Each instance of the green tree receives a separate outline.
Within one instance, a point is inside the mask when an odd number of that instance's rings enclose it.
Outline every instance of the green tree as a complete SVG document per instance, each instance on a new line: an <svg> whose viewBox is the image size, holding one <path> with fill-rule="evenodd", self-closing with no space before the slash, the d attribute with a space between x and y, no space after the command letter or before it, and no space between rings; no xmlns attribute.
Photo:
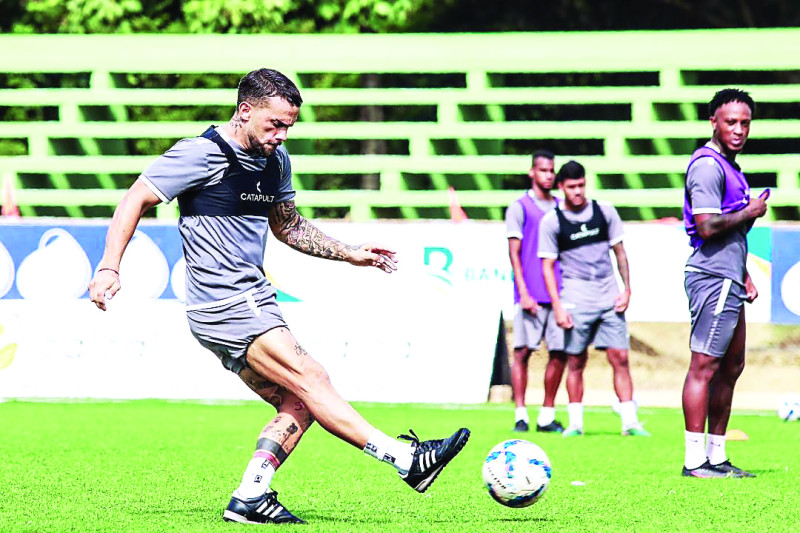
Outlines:
<svg viewBox="0 0 800 533"><path fill-rule="evenodd" d="M433 0L326 0L320 1L302 0L29 0L21 4L10 0L0 0L3 13L7 15L0 28L18 33L117 33L150 32L213 33L300 33L323 32L351 33L366 32L402 32L414 18L433 5Z"/></svg>

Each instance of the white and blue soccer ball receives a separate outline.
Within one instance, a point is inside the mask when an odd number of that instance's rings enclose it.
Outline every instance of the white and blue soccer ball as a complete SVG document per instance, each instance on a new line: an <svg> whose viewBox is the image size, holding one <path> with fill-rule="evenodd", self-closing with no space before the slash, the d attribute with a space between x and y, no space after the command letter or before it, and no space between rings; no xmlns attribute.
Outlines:
<svg viewBox="0 0 800 533"><path fill-rule="evenodd" d="M800 395L796 394L788 394L781 397L778 403L777 413L780 418L786 421L795 421L800 419Z"/></svg>
<svg viewBox="0 0 800 533"><path fill-rule="evenodd" d="M537 501L545 492L549 484L552 472L550 462L545 452L538 446L526 440L513 439L502 442L495 446L486 457L482 469L482 474L485 485L490 495L498 502L503 505L514 508L527 507Z"/></svg>

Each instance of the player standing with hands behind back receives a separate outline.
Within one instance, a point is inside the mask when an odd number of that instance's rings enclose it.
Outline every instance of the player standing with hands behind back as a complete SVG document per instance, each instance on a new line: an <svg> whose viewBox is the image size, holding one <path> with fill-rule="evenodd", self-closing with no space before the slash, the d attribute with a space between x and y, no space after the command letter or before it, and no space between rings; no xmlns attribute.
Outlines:
<svg viewBox="0 0 800 533"><path fill-rule="evenodd" d="M754 301L758 293L746 268L747 235L755 220L766 213L769 189L757 198L751 198L749 185L735 158L742 150L748 137L755 104L747 92L729 88L717 92L709 104L710 121L713 131L712 139L693 153L687 170L683 218L693 251L685 266L685 286L691 314L691 332L690 339L691 361L684 385L682 399L685 422L685 454L682 476L706 478L731 477L754 477L750 473L733 466L727 458L725 447L727 425L730 417L734 386L744 368L746 331L744 303ZM708 442L704 443L707 420Z"/></svg>

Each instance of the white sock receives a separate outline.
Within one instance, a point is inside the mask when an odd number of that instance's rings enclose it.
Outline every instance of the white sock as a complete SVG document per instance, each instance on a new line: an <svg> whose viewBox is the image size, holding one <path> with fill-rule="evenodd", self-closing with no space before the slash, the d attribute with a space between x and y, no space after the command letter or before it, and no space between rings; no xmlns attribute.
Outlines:
<svg viewBox="0 0 800 533"><path fill-rule="evenodd" d="M392 465L397 469L399 473L404 474L410 469L413 457L413 452L411 444L398 441L377 430L375 430L364 448L364 453L381 461Z"/></svg>
<svg viewBox="0 0 800 533"><path fill-rule="evenodd" d="M693 469L700 466L706 461L705 438L705 434L685 431L685 457L684 464L686 468Z"/></svg>
<svg viewBox="0 0 800 533"><path fill-rule="evenodd" d="M529 417L527 409L525 406L517 406L515 409L515 421L519 421L521 420L527 423L529 422Z"/></svg>
<svg viewBox="0 0 800 533"><path fill-rule="evenodd" d="M568 427L582 429L583 427L583 404L578 402L574 403L568 403L567 406L569 421Z"/></svg>
<svg viewBox="0 0 800 533"><path fill-rule="evenodd" d="M639 425L636 409L636 404L632 400L630 401L621 402L619 407L623 430Z"/></svg>
<svg viewBox="0 0 800 533"><path fill-rule="evenodd" d="M726 435L717 435L708 433L706 452L710 464L715 465L721 464L727 460L726 451Z"/></svg>
<svg viewBox="0 0 800 533"><path fill-rule="evenodd" d="M549 407L541 406L537 419L537 425L542 426L546 426L554 422L555 418L555 407Z"/></svg>
<svg viewBox="0 0 800 533"><path fill-rule="evenodd" d="M238 497L246 499L258 497L262 495L268 490L276 471L275 466L271 463L269 459L262 457L253 457L247 466L240 485L236 490Z"/></svg>

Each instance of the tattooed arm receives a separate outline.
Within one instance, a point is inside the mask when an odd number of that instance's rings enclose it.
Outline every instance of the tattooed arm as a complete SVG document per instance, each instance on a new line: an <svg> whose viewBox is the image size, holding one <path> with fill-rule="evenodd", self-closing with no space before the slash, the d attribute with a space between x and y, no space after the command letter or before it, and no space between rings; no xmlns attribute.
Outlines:
<svg viewBox="0 0 800 533"><path fill-rule="evenodd" d="M326 235L298 213L293 199L275 204L269 212L269 224L272 231L278 240L299 251L308 255L334 260L345 261L357 266L374 266L389 273L397 269L394 252L384 247L373 244L366 244L359 246L347 245Z"/></svg>

